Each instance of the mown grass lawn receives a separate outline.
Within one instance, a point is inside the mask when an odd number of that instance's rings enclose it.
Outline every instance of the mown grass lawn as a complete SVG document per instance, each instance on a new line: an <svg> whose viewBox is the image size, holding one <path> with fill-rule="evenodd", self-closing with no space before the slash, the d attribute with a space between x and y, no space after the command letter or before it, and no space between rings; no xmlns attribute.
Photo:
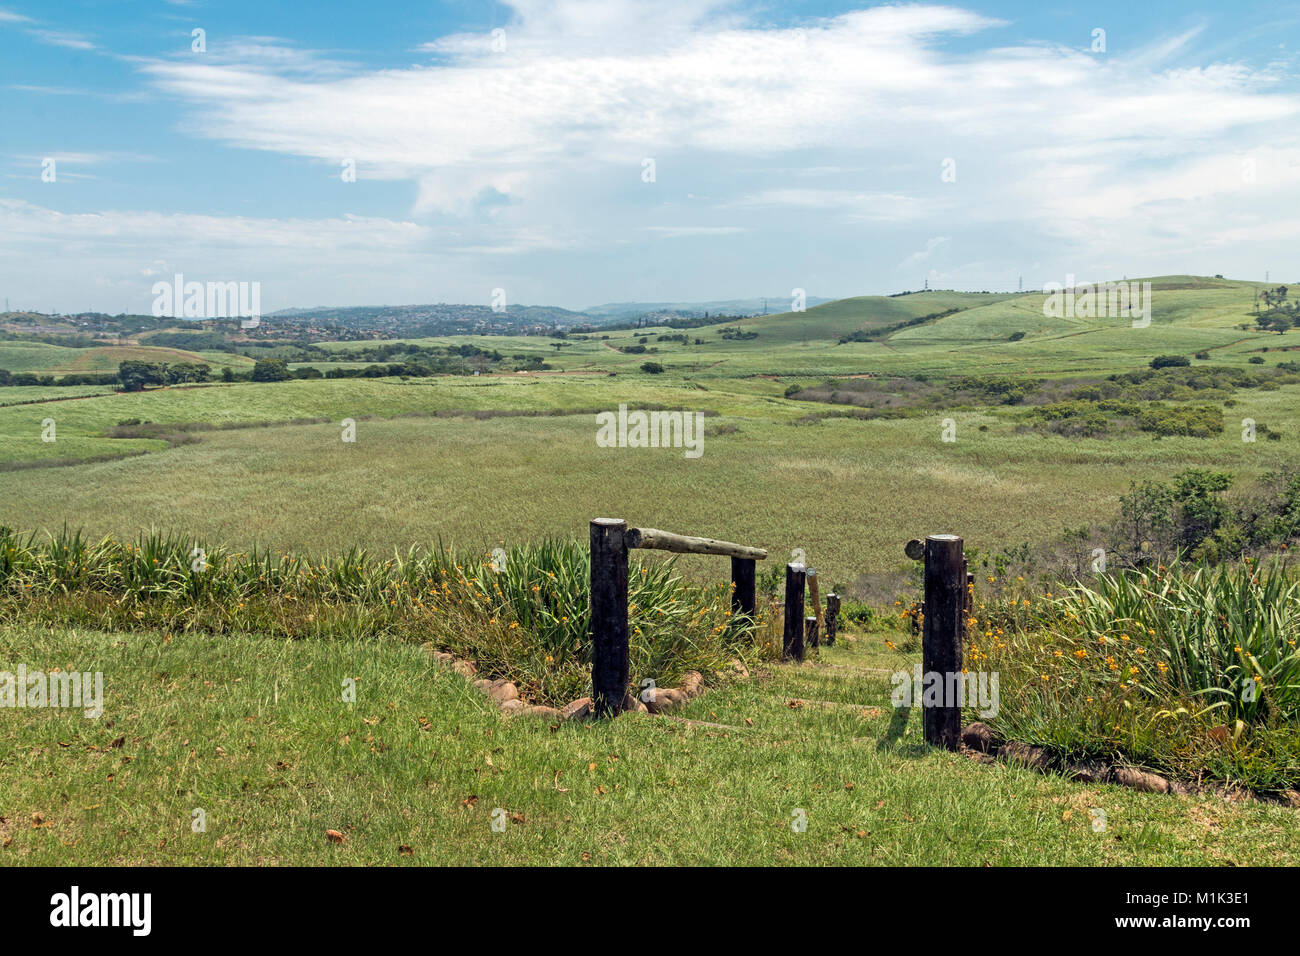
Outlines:
<svg viewBox="0 0 1300 956"><path fill-rule="evenodd" d="M406 642L278 642L261 638L0 628L0 668L55 666L105 672L105 714L92 721L75 712L0 709L0 864L310 864L839 864L1294 865L1300 861L1295 811L1263 804L1143 794L1107 786L1085 786L921 747L918 717L889 707L887 674L912 659L883 648L883 635L861 635L803 666L781 665L753 680L711 690L681 714L722 728L630 714L605 724L549 726L544 720L502 717L460 676L437 668L424 650ZM342 702L343 679L356 680L356 704ZM196 808L206 815L206 833L191 829ZM497 807L505 813L504 833L491 828ZM1094 832L1094 810L1104 810L1106 827ZM329 842L326 830L341 832L345 842ZM802 810L806 831L791 828Z"/></svg>

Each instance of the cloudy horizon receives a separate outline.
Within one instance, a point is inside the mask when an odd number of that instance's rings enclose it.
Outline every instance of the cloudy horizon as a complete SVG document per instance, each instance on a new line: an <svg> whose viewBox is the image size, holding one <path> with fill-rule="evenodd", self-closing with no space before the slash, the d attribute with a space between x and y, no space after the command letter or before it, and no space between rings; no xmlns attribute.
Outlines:
<svg viewBox="0 0 1300 956"><path fill-rule="evenodd" d="M1300 222L1283 214L1300 200L1300 148L1290 123L1300 110L1291 45L1300 20L1292 9L1246 3L1194 15L1104 3L1083 17L1014 3L872 5L830 2L771 5L717 0L515 0L502 4L445 3L418 14L381 4L360 24L352 7L322 2L307 15L243 3L163 2L112 9L72 2L56 9L6 0L0 10L5 141L0 160L0 295L18 309L148 313L158 277L261 282L263 309L450 301L487 304L496 287L513 303L585 308L608 302L723 300L806 291L829 298L931 287L996 290L1179 272L1288 280Z"/></svg>

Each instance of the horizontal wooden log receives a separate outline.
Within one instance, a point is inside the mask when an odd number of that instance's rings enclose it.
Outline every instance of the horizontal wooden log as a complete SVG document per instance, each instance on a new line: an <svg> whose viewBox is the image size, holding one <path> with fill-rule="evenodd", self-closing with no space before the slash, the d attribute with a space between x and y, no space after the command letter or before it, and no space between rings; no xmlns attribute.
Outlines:
<svg viewBox="0 0 1300 956"><path fill-rule="evenodd" d="M708 538L680 535L656 529L641 528L628 530L624 535L624 540L628 548L664 550L677 553L708 554L755 560L765 559L768 554L766 550Z"/></svg>

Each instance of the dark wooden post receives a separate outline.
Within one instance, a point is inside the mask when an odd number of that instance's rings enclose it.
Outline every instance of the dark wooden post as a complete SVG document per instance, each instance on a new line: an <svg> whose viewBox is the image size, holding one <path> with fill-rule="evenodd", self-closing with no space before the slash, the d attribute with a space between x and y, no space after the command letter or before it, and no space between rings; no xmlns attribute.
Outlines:
<svg viewBox="0 0 1300 956"><path fill-rule="evenodd" d="M784 612L783 647L783 658L802 661L804 656L804 594L806 573L803 564L787 564Z"/></svg>
<svg viewBox="0 0 1300 956"><path fill-rule="evenodd" d="M942 700L939 706L925 706L923 710L924 740L929 744L955 750L959 748L961 709L953 694L957 680L961 680L963 623L966 589L962 538L956 535L940 534L926 537L924 554L924 621L922 643L924 680L942 679Z"/></svg>
<svg viewBox="0 0 1300 956"><path fill-rule="evenodd" d="M815 648L819 648L819 631L817 618L813 615L808 615L805 619L805 643L807 647Z"/></svg>
<svg viewBox="0 0 1300 956"><path fill-rule="evenodd" d="M594 709L597 717L613 716L622 711L629 678L628 555L624 537L627 525L625 520L596 518L590 524L591 592L590 634L592 642L592 684Z"/></svg>
<svg viewBox="0 0 1300 956"><path fill-rule="evenodd" d="M806 579L808 592L808 597L811 602L812 610L820 625L823 613L821 607L818 575L814 568L808 567Z"/></svg>
<svg viewBox="0 0 1300 956"><path fill-rule="evenodd" d="M827 594L826 605L826 619L825 640L826 646L833 646L835 641L840 603L840 596L833 591Z"/></svg>
<svg viewBox="0 0 1300 956"><path fill-rule="evenodd" d="M756 616L756 561L751 559L731 557L731 569L733 589L732 596L732 607L733 615Z"/></svg>

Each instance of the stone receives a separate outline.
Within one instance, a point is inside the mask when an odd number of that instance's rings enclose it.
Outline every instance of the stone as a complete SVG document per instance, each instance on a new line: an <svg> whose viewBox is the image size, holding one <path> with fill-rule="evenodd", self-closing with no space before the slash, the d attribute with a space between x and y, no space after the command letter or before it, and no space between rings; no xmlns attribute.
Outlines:
<svg viewBox="0 0 1300 956"><path fill-rule="evenodd" d="M468 678L474 676L477 672L477 668L473 662L462 660L454 660L452 667L454 671Z"/></svg>
<svg viewBox="0 0 1300 956"><path fill-rule="evenodd" d="M475 681L476 687L486 683L487 687L479 687L488 697L499 705L511 700L519 698L518 690L515 684L507 680L500 679L492 681Z"/></svg>
<svg viewBox="0 0 1300 956"><path fill-rule="evenodd" d="M563 715L561 711L553 707L541 705L524 705L518 712L526 715L544 717L551 720L564 720Z"/></svg>
<svg viewBox="0 0 1300 956"><path fill-rule="evenodd" d="M1078 782L1087 783L1100 783L1107 782L1111 776L1111 770L1110 766L1099 761L1087 760L1069 764L1063 769L1065 776Z"/></svg>
<svg viewBox="0 0 1300 956"><path fill-rule="evenodd" d="M592 716L594 704L591 698L586 697L575 700L564 706L560 712L565 720L587 720Z"/></svg>
<svg viewBox="0 0 1300 956"><path fill-rule="evenodd" d="M962 732L962 742L971 749L983 753L992 753L998 749L1000 742L989 727L983 723L978 721L970 723Z"/></svg>
<svg viewBox="0 0 1300 956"><path fill-rule="evenodd" d="M1300 791L1292 789L1283 791L1279 794L1279 798L1284 805L1293 808L1300 808Z"/></svg>
<svg viewBox="0 0 1300 956"><path fill-rule="evenodd" d="M1161 775L1131 767L1118 767L1113 770L1115 783L1143 792L1160 793L1169 793L1170 787L1169 780Z"/></svg>
<svg viewBox="0 0 1300 956"><path fill-rule="evenodd" d="M508 714L522 711L526 705L522 700L517 698L505 701L499 706L502 712Z"/></svg>
<svg viewBox="0 0 1300 956"><path fill-rule="evenodd" d="M688 698L681 690L674 688L655 688L646 692L645 697L645 705L649 712L654 714L665 713L684 704Z"/></svg>
<svg viewBox="0 0 1300 956"><path fill-rule="evenodd" d="M743 679L751 678L750 672L746 665L739 659L732 660L730 666L737 676Z"/></svg>
<svg viewBox="0 0 1300 956"><path fill-rule="evenodd" d="M683 677L679 689L688 699L699 696L703 691L703 676L697 671L688 671Z"/></svg>
<svg viewBox="0 0 1300 956"><path fill-rule="evenodd" d="M1050 762L1043 748L1013 741L1004 744L999 748L998 757L1006 762L1023 765L1033 769L1042 771L1049 768Z"/></svg>

